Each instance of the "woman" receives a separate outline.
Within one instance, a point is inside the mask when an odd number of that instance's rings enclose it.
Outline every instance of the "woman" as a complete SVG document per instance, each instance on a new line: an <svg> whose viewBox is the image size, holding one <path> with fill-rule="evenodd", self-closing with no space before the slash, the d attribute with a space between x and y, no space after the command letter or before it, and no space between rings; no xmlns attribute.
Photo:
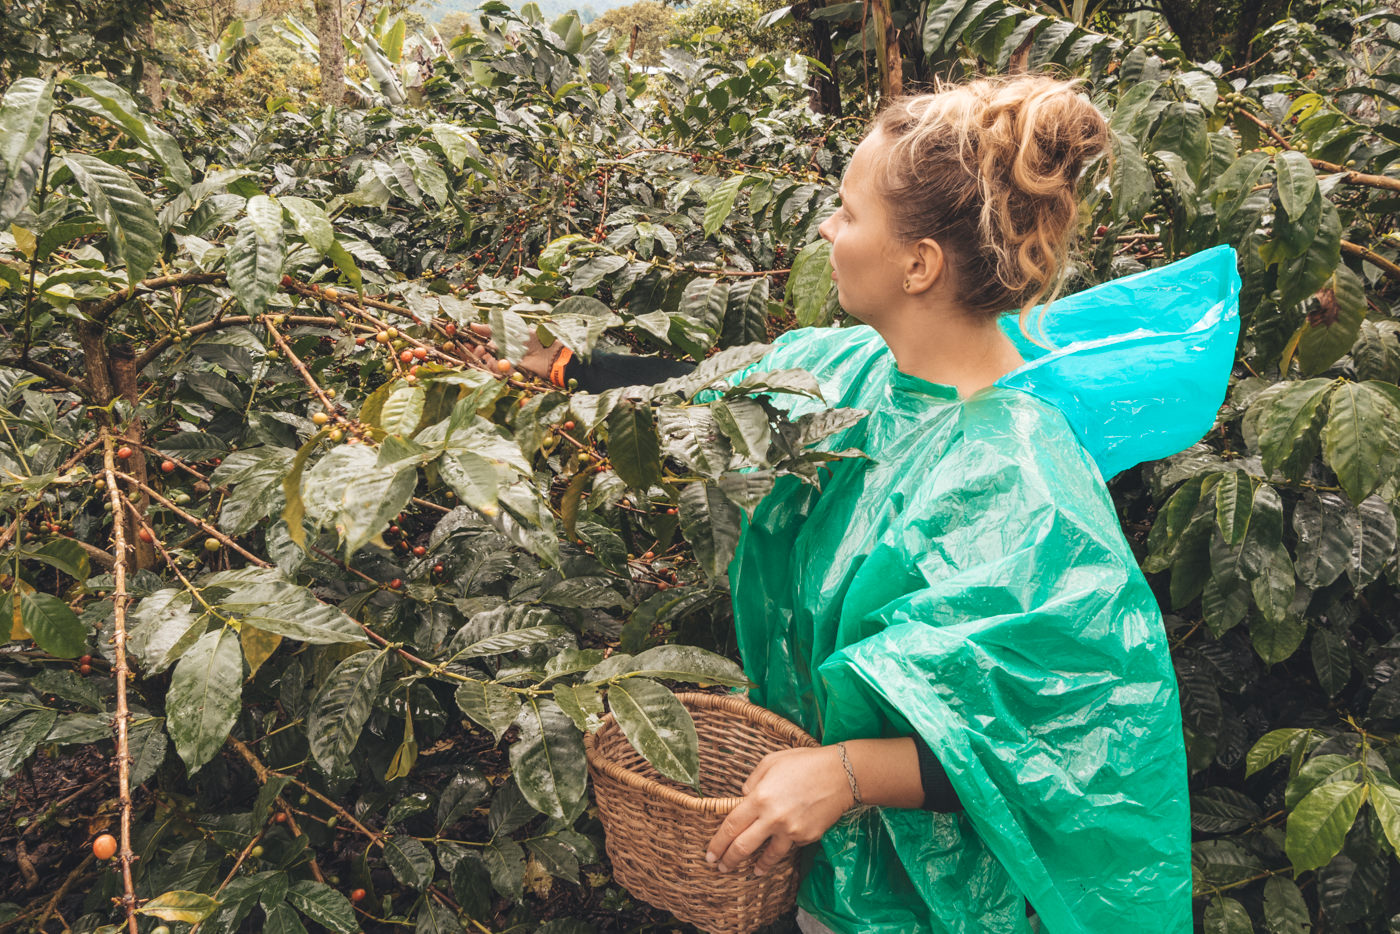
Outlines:
<svg viewBox="0 0 1400 934"><path fill-rule="evenodd" d="M1054 302L1038 319L1039 346L1005 323L1003 311L1028 308L1055 291L1078 218L1076 190L1084 167L1104 153L1105 120L1070 82L1027 76L974 82L896 101L881 112L845 172L840 210L821 225L842 307L864 326L791 331L756 366L807 369L819 379L826 400L793 402L792 416L826 405L864 409L866 419L822 443L830 451L856 447L869 456L836 461L819 488L783 477L746 523L730 573L740 649L754 701L800 724L825 745L768 755L746 780L745 797L707 846L717 871L731 871L756 854L755 873L804 844L798 924L808 932L1185 932L1191 930L1189 821L1184 746L1174 677L1159 610L1119 526L1103 479L1141 461L1174 454L1209 431L1224 393L1238 330L1234 255L1227 247Z"/></svg>

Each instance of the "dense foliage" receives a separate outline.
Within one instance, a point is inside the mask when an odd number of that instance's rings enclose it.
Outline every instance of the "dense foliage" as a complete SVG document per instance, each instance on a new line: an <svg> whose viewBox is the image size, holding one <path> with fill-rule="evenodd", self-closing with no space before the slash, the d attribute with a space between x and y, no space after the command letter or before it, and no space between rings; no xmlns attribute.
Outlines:
<svg viewBox="0 0 1400 934"><path fill-rule="evenodd" d="M719 44L669 52L662 75L633 74L572 16L551 23L496 5L442 53L385 20L356 40L365 108L280 110L236 122L185 103L152 115L107 77L44 73L10 82L0 106L0 494L5 644L0 655L0 778L23 817L0 829L24 879L24 853L56 840L46 878L69 878L65 923L78 932L192 923L199 931L415 928L588 930L547 898L555 880L601 886L601 833L587 795L581 736L607 707L664 775L695 782L695 737L672 685L742 686L732 650L725 571L745 511L784 473L814 477L822 439L860 415L836 409L790 423L775 398L816 389L801 371L726 381L781 330L839 317L816 227L829 213L858 128L807 108L813 64L795 55L731 59ZM1394 319L1398 16L1357 2L1340 32L1283 19L1260 38L1268 58L1249 73L1191 61L1144 21L1080 23L996 0L945 0L919 12L921 53L963 69L1057 65L1083 75L1114 129L1112 160L1096 168L1072 285L1085 286L1225 242L1239 250L1243 329L1236 376L1216 428L1192 450L1113 481L1124 522L1161 596L1178 670L1192 777L1198 914L1206 931L1380 931L1396 924L1400 836L1400 641L1395 502L1400 491L1400 327ZM469 324L490 323L505 360L519 360L530 326L583 354L605 342L700 361L693 377L588 395L482 365ZM78 822L24 785L47 761L123 750L100 774L113 799ZM57 883L30 885L32 904L0 903L0 923L31 924L53 913ZM121 837L120 872L99 872L77 852L104 830Z"/></svg>

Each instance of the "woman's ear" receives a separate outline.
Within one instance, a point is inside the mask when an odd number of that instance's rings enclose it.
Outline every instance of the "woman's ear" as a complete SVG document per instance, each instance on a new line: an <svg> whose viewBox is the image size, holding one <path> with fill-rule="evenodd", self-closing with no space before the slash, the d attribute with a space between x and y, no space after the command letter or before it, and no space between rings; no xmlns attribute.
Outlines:
<svg viewBox="0 0 1400 934"><path fill-rule="evenodd" d="M947 255L938 241L926 237L917 241L912 245L910 257L906 268L905 291L910 294L922 293L942 283L949 271L947 267Z"/></svg>

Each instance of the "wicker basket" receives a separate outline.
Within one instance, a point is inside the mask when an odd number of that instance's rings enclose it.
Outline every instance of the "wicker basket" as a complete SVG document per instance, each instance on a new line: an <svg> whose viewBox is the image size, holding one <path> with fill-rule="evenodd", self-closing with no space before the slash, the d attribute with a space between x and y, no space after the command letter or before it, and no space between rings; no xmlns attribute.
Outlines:
<svg viewBox="0 0 1400 934"><path fill-rule="evenodd" d="M698 735L700 784L709 797L700 797L691 789L662 777L631 745L610 713L605 716L601 727L584 737L587 761L615 879L632 895L712 934L747 934L780 918L794 907L797 884L797 848L768 873L757 877L751 872L756 856L726 874L705 861L706 846L730 811L740 803L744 781L765 754L787 748L820 745L799 727L772 712L734 695L684 693L676 695L692 714Z"/></svg>

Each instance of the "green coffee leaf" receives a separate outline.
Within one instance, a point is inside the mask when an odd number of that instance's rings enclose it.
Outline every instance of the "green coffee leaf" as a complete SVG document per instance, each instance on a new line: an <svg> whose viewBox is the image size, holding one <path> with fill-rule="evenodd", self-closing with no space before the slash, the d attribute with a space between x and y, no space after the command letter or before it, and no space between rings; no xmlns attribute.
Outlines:
<svg viewBox="0 0 1400 934"><path fill-rule="evenodd" d="M402 834L395 834L384 837L382 843L385 860L396 879L403 884L412 888L422 890L432 881L435 865L432 857L424 844L414 837Z"/></svg>
<svg viewBox="0 0 1400 934"><path fill-rule="evenodd" d="M1208 903L1203 916L1203 934L1253 934L1253 926L1248 913L1242 904L1234 899L1222 896L1216 896Z"/></svg>
<svg viewBox="0 0 1400 934"><path fill-rule="evenodd" d="M1265 924L1270 934L1310 934L1313 930L1313 924L1305 901L1296 883L1284 876L1273 875L1264 884L1263 908Z"/></svg>
<svg viewBox="0 0 1400 934"><path fill-rule="evenodd" d="M0 728L0 782L12 777L48 734L57 718L58 712L50 709L31 712L22 715Z"/></svg>
<svg viewBox="0 0 1400 934"><path fill-rule="evenodd" d="M203 634L184 654L175 666L166 702L167 728L179 754L190 773L196 772L222 748L241 708L241 694L243 659L238 633L228 625Z"/></svg>
<svg viewBox="0 0 1400 934"><path fill-rule="evenodd" d="M1325 628L1314 628L1311 642L1311 656L1319 684L1327 694L1329 698L1337 695L1350 679L1351 671L1351 662L1350 653L1344 636Z"/></svg>
<svg viewBox="0 0 1400 934"><path fill-rule="evenodd" d="M538 811L559 820L570 820L579 813L585 801L587 771L581 736L568 716L552 701L527 696L515 723L521 734L510 749L510 760L514 776L525 799Z"/></svg>
<svg viewBox="0 0 1400 934"><path fill-rule="evenodd" d="M1318 184L1315 171L1307 155L1295 150L1285 150L1276 154L1274 158L1277 177L1277 191L1280 203L1290 218L1300 218L1318 192Z"/></svg>
<svg viewBox="0 0 1400 934"><path fill-rule="evenodd" d="M290 904L284 901L266 908L266 917L263 928L263 934L307 934L306 929Z"/></svg>
<svg viewBox="0 0 1400 934"><path fill-rule="evenodd" d="M1113 195L1113 205L1114 219L1120 221L1127 219L1136 223L1140 221L1151 205L1155 187L1154 179L1135 141L1112 131L1110 138L1112 147L1113 160L1110 172L1110 184Z"/></svg>
<svg viewBox="0 0 1400 934"><path fill-rule="evenodd" d="M607 417L608 445L608 456L617 473L630 488L645 490L661 479L660 446L650 406L639 405L625 399L615 407Z"/></svg>
<svg viewBox="0 0 1400 934"><path fill-rule="evenodd" d="M285 257L285 248L281 205L266 195L258 195L248 200L245 217L237 224L235 237L228 251L227 267L228 283L246 312L251 315L261 314L278 286Z"/></svg>
<svg viewBox="0 0 1400 934"><path fill-rule="evenodd" d="M1323 403L1331 393L1334 383L1324 379L1311 379L1302 382L1290 383L1277 394L1257 404L1265 407L1258 421L1258 444L1265 473L1271 475L1277 471L1291 479L1299 479L1316 456L1319 448L1318 432Z"/></svg>
<svg viewBox="0 0 1400 934"><path fill-rule="evenodd" d="M1350 566L1356 525L1351 514L1351 507L1340 495L1328 492L1319 493L1305 492L1295 505L1292 523L1297 539L1295 570L1303 585L1316 589L1328 586Z"/></svg>
<svg viewBox="0 0 1400 934"><path fill-rule="evenodd" d="M50 654L60 658L75 658L82 654L86 645L87 628L80 619L64 601L50 594L31 592L23 595L21 599L20 614L23 625L40 647Z"/></svg>
<svg viewBox="0 0 1400 934"><path fill-rule="evenodd" d="M347 760L357 743L376 696L387 663L388 649L359 652L342 661L326 680L311 706L308 725L308 740L312 756L324 772L330 773Z"/></svg>
<svg viewBox="0 0 1400 934"><path fill-rule="evenodd" d="M341 534L345 555L351 555L387 526L390 519L401 511L412 496L418 477L416 464L401 468L379 466L377 454L369 445L345 446L335 448L307 471L300 484L301 495L306 517L323 526L331 526Z"/></svg>
<svg viewBox="0 0 1400 934"><path fill-rule="evenodd" d="M1395 851L1400 854L1400 788L1392 784L1375 782L1368 784L1369 799L1381 824L1383 832Z"/></svg>
<svg viewBox="0 0 1400 934"><path fill-rule="evenodd" d="M553 691L554 700L570 718L582 733L596 727L596 718L601 717L605 710L602 696L596 688L584 685L556 684Z"/></svg>
<svg viewBox="0 0 1400 934"><path fill-rule="evenodd" d="M297 232L307 244L323 255L328 255L336 245L334 228L323 207L307 199L294 196L284 196L279 199L282 206L290 217Z"/></svg>
<svg viewBox="0 0 1400 934"><path fill-rule="evenodd" d="M1400 447L1400 406L1387 393L1373 389L1371 383L1343 382L1331 395L1328 418L1323 433L1324 456L1329 467L1336 473L1338 481L1353 503L1361 503L1400 467L1400 460L1393 456Z"/></svg>
<svg viewBox="0 0 1400 934"><path fill-rule="evenodd" d="M287 902L312 921L338 934L352 934L360 928L353 907L344 895L327 885L310 880L302 880L290 886L286 896Z"/></svg>
<svg viewBox="0 0 1400 934"><path fill-rule="evenodd" d="M49 117L53 109L53 82L31 77L21 77L12 82L0 103L0 229L8 229L13 219L27 207L40 178L48 142Z"/></svg>
<svg viewBox="0 0 1400 934"><path fill-rule="evenodd" d="M137 913L156 917L164 921L181 922L194 925L207 917L219 906L219 902L207 895L199 892L175 890L166 892L145 902L137 909Z"/></svg>
<svg viewBox="0 0 1400 934"><path fill-rule="evenodd" d="M720 228L731 213L739 191L749 179L743 175L737 175L725 180L717 186L708 199L703 218L703 236L707 238L713 235Z"/></svg>
<svg viewBox="0 0 1400 934"><path fill-rule="evenodd" d="M466 716L491 732L495 740L499 743L503 735L520 713L522 701L516 693L509 688L495 683L472 679L459 683L454 696L458 706Z"/></svg>
<svg viewBox="0 0 1400 934"><path fill-rule="evenodd" d="M1323 784L1315 788L1292 810L1286 824L1285 851L1297 872L1320 868L1340 852L1347 832L1351 829L1361 805L1365 799L1367 787L1359 782L1340 781Z"/></svg>
<svg viewBox="0 0 1400 934"><path fill-rule="evenodd" d="M686 539L690 543L701 566L712 581L726 579L728 566L735 552L739 536L739 510L717 489L705 482L694 482L683 487L678 499L680 523Z"/></svg>
<svg viewBox="0 0 1400 934"><path fill-rule="evenodd" d="M831 244L824 240L818 240L803 247L793 262L786 286L786 303L793 308L799 327L824 326L830 323L824 313L827 296L832 288L830 257Z"/></svg>
<svg viewBox="0 0 1400 934"><path fill-rule="evenodd" d="M85 103L95 103L96 107L85 108L102 114L121 127L160 162L177 188L188 189L192 184L191 172L175 139L142 114L137 104L125 90L105 78L92 75L80 75L64 79L64 84L87 95L86 99L79 98L73 102L73 106L81 106Z"/></svg>
<svg viewBox="0 0 1400 934"><path fill-rule="evenodd" d="M1397 520L1391 505L1379 496L1373 495L1362 501L1350 514L1347 524L1352 530L1352 539L1346 573L1358 592L1377 579L1395 551L1397 542Z"/></svg>
<svg viewBox="0 0 1400 934"><path fill-rule="evenodd" d="M1216 512L1217 526L1229 544L1238 545L1243 541L1248 528L1254 492L1253 481L1241 471L1229 471L1222 474L1216 486Z"/></svg>
<svg viewBox="0 0 1400 934"><path fill-rule="evenodd" d="M1306 623L1301 619L1285 612L1259 616L1251 620L1249 627L1252 644L1259 657L1269 664L1275 664L1290 658L1300 645L1307 632ZM1258 591L1255 599L1258 603Z"/></svg>
<svg viewBox="0 0 1400 934"><path fill-rule="evenodd" d="M127 269L127 280L133 285L142 280L153 265L161 250L161 230L152 202L136 185L125 171L93 156L81 153L69 153L64 156L64 161L91 205L93 212L106 228L116 254Z"/></svg>
<svg viewBox="0 0 1400 934"><path fill-rule="evenodd" d="M1296 755L1304 747L1311 735L1311 730L1299 728L1285 728L1271 731L1259 739L1246 755L1246 764L1245 777L1247 778L1285 754Z"/></svg>
<svg viewBox="0 0 1400 934"><path fill-rule="evenodd" d="M418 912L414 934L459 934L466 929L456 913L449 907L429 897L424 901ZM403 20L398 20L399 25L403 26Z"/></svg>
<svg viewBox="0 0 1400 934"><path fill-rule="evenodd" d="M619 680L611 685L608 692L608 701L620 727L632 746L664 776L697 789L699 783L698 738L691 715L673 693L658 683L646 678L633 677Z"/></svg>

